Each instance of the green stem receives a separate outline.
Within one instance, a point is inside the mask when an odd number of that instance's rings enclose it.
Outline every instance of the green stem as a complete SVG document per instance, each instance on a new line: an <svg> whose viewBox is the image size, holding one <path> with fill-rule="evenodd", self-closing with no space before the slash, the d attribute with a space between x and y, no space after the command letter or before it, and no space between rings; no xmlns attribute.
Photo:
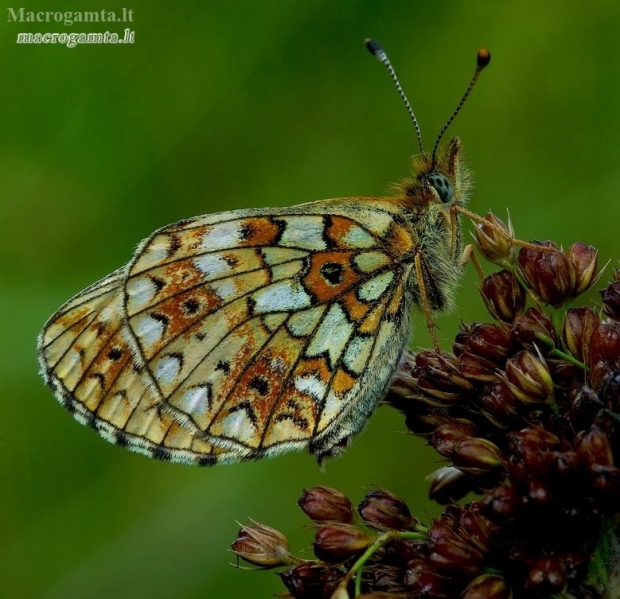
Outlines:
<svg viewBox="0 0 620 599"><path fill-rule="evenodd" d="M585 371L587 371L586 365L575 358L569 354L559 349L555 348L549 352L551 356L557 357L570 363L576 366Z"/></svg>
<svg viewBox="0 0 620 599"><path fill-rule="evenodd" d="M361 593L361 576L363 568L366 563L381 547L390 542L397 539L418 539L423 540L427 538L426 534L419 532L388 531L376 538L374 542L369 546L353 565L339 584L337 588L345 590L351 580L355 577L355 592L354 597L358 597Z"/></svg>

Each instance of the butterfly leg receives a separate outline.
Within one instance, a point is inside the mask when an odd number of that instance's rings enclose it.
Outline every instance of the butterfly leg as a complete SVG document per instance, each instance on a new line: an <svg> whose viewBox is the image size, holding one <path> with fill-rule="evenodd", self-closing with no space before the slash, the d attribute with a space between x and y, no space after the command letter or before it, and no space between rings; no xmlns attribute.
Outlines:
<svg viewBox="0 0 620 599"><path fill-rule="evenodd" d="M460 265L464 266L471 262L473 265L481 280L485 280L486 276L480 261L477 255L473 244L468 244L464 249L459 261Z"/></svg>
<svg viewBox="0 0 620 599"><path fill-rule="evenodd" d="M418 286L421 303L421 306L424 312L428 329L430 334L436 351L440 353L440 347L435 328L429 296L424 274L423 259L422 251L415 254L414 262L415 274Z"/></svg>

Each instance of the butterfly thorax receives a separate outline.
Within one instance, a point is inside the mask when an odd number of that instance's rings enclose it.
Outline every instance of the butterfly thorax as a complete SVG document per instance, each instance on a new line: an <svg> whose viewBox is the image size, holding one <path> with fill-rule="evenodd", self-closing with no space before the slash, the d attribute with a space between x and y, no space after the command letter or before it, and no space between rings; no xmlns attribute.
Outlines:
<svg viewBox="0 0 620 599"><path fill-rule="evenodd" d="M470 174L463 161L461 141L455 137L449 144L439 150L434 160L432 156L425 154L413 158L412 168L413 176L402 181L396 189L398 201L406 210L412 231L431 308L437 310L450 310L453 305L454 292L462 276L463 268L461 261L463 250L462 234L458 213L452 208L465 205L471 184ZM417 277L411 277L410 283L414 296L418 301L420 292Z"/></svg>

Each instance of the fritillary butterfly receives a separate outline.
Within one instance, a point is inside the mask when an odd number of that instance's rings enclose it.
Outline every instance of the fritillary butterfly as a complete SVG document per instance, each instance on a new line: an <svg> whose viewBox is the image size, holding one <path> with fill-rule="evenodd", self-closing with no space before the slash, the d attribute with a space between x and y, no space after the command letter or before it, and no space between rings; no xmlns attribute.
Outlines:
<svg viewBox="0 0 620 599"><path fill-rule="evenodd" d="M305 447L320 460L339 453L362 428L384 394L411 332L411 308L421 305L426 312L451 308L454 288L462 273L462 242L457 210L464 205L470 185L458 138L438 150L439 137L432 155L423 152L413 160L413 177L402 182L393 198L334 198L287 208L237 210L191 218L161 228L141 243L130 262L69 300L49 319L39 337L38 348L42 375L59 400L78 421L95 429L105 440L161 460L204 465L255 459ZM367 47L387 66L414 121L420 145L419 128L385 53L371 40ZM491 55L480 50L476 74L464 97Z"/></svg>

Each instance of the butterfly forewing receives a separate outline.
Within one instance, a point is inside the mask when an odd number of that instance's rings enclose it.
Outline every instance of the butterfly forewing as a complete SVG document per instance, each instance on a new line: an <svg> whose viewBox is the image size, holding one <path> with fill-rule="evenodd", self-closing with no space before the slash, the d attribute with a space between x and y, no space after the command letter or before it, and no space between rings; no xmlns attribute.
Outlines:
<svg viewBox="0 0 620 599"><path fill-rule="evenodd" d="M256 458L307 445L320 458L333 453L364 425L383 393L409 334L410 299L407 289L416 241L402 205L389 200L346 198L279 209L234 211L194 218L160 229L140 245L132 262L73 298L52 317L41 334L39 348L42 371L62 403L107 439L161 459L206 464Z"/></svg>

